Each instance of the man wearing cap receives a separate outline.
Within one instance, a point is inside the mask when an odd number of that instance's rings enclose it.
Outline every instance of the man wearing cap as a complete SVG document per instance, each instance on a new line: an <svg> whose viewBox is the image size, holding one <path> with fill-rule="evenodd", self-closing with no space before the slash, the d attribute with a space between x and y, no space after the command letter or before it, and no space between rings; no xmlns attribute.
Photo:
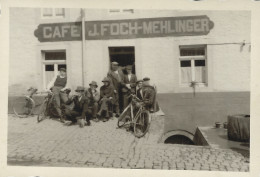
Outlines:
<svg viewBox="0 0 260 177"><path fill-rule="evenodd" d="M143 80L143 84L142 88L143 94L143 100L145 104L145 107L151 112L155 111L154 110L154 107L153 107L155 99L155 92L156 94L154 87L150 85L150 78L146 77Z"/></svg>
<svg viewBox="0 0 260 177"><path fill-rule="evenodd" d="M118 63L116 62L112 62L111 65L111 70L108 72L107 77L110 79L111 83L111 84L114 88L114 106L116 113L116 117L119 117L119 99L121 88L123 76L123 74L122 70L119 70L118 67Z"/></svg>
<svg viewBox="0 0 260 177"><path fill-rule="evenodd" d="M63 117L62 119L61 106L61 102L63 103L67 101L67 97L66 93L63 93L61 92L69 88L67 86L67 81L66 70L65 68L61 68L59 73L58 75L53 77L53 78L48 85L46 89L49 91L51 88L54 95L55 101L56 102L55 107L57 111L62 122L64 122Z"/></svg>
<svg viewBox="0 0 260 177"><path fill-rule="evenodd" d="M69 120L72 121L72 124L77 122L78 120L80 124L80 128L84 126L84 120L86 120L87 124L87 126L90 126L90 118L88 110L89 99L85 96L85 91L84 87L80 86L78 86L76 90L76 95L73 95L65 104L69 105L70 104L73 102L74 103L74 107L72 110L65 107L64 114L64 118Z"/></svg>
<svg viewBox="0 0 260 177"><path fill-rule="evenodd" d="M97 116L98 106L98 102L100 98L100 95L98 90L97 89L98 87L97 82L93 81L89 84L90 88L87 89L85 95L88 97L89 101L89 109L91 110L92 116L94 121L98 122Z"/></svg>
<svg viewBox="0 0 260 177"><path fill-rule="evenodd" d="M123 105L123 109L126 108L129 103L129 94L133 93L134 95L136 87L136 83L137 79L135 74L132 73L132 66L130 65L126 67L127 75L124 75L122 85L122 91Z"/></svg>
<svg viewBox="0 0 260 177"><path fill-rule="evenodd" d="M99 117L103 114L101 113L105 113L105 118L103 118L103 122L106 122L112 115L112 106L114 99L114 89L110 82L111 82L109 78L105 77L102 81L104 85L100 87L100 102L99 100L100 105L100 109L98 113L97 114Z"/></svg>

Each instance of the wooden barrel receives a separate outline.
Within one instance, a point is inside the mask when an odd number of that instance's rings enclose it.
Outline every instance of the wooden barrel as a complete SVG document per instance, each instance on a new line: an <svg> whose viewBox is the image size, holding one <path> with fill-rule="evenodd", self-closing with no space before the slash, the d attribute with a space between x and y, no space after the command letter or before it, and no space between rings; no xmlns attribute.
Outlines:
<svg viewBox="0 0 260 177"><path fill-rule="evenodd" d="M231 140L243 142L249 142L250 138L250 116L248 115L244 115L240 114L242 115L236 115L228 116L228 123L227 127L228 135L228 139Z"/></svg>

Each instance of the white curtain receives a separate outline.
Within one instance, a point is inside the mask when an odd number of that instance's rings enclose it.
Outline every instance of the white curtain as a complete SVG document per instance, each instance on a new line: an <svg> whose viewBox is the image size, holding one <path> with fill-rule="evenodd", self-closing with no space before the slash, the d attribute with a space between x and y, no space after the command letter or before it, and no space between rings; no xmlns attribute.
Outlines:
<svg viewBox="0 0 260 177"><path fill-rule="evenodd" d="M205 67L203 66L196 66L195 69L195 78L196 82L205 83L206 81L205 71Z"/></svg>
<svg viewBox="0 0 260 177"><path fill-rule="evenodd" d="M192 78L191 73L191 67L181 67L181 79L182 83L190 83Z"/></svg>

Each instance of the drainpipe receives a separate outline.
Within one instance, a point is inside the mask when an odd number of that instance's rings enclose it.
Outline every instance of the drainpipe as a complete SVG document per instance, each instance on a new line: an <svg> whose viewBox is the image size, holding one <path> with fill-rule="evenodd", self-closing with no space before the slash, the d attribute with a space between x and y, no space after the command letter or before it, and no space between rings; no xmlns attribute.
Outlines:
<svg viewBox="0 0 260 177"><path fill-rule="evenodd" d="M85 57L85 9L81 9L81 13L82 21L81 19L82 23L82 86L85 86L84 82L85 74L84 65L85 67L84 63Z"/></svg>

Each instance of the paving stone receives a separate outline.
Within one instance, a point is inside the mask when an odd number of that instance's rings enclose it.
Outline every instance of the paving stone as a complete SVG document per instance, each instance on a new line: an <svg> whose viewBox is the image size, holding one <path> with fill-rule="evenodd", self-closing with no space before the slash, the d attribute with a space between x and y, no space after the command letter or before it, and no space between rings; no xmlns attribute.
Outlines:
<svg viewBox="0 0 260 177"><path fill-rule="evenodd" d="M34 162L40 163L44 166L61 166L64 164L75 167L94 167L117 168L134 168L157 169L184 170L194 170L245 171L249 171L249 163L244 163L250 160L231 150L219 149L214 149L207 147L199 147L178 145L160 144L157 143L160 136L156 134L150 134L142 138L135 138L132 133L126 132L124 128L118 129L116 118L105 123L101 122L97 123L93 122L91 126L80 130L79 126L64 126L59 122L47 119L43 123L35 125L35 121L36 117L30 117L27 119L18 119L9 117L8 131L8 158L19 162L28 160Z"/></svg>

